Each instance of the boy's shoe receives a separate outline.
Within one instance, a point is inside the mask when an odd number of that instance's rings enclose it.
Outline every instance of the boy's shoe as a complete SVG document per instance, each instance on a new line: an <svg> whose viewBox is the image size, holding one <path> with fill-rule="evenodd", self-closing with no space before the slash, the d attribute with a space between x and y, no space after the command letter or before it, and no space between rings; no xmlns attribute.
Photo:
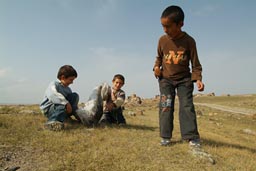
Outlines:
<svg viewBox="0 0 256 171"><path fill-rule="evenodd" d="M56 121L50 121L46 123L45 124L45 128L53 131L60 131L64 129L64 124L62 122Z"/></svg>
<svg viewBox="0 0 256 171"><path fill-rule="evenodd" d="M191 149L200 149L201 148L200 139L192 139L194 140L189 140L189 145Z"/></svg>
<svg viewBox="0 0 256 171"><path fill-rule="evenodd" d="M160 143L161 146L169 146L171 143L170 139L166 138L162 138L161 142Z"/></svg>

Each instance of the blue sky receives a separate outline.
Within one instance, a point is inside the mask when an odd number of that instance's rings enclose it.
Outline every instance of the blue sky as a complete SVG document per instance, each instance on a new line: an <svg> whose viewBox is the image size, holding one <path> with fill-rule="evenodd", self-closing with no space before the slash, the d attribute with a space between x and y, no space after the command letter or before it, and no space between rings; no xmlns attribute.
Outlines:
<svg viewBox="0 0 256 171"><path fill-rule="evenodd" d="M135 93L139 96L150 99L159 93L158 84L153 75L152 69L156 55L156 50L159 37L164 34L160 22L160 15L165 8L170 5L178 5L182 7L185 13L184 30L196 40L200 60L203 67L203 81L206 86L204 94L214 92L218 95L225 94L247 94L256 92L255 66L256 58L254 54L256 35L256 14L255 9L256 1L228 0L217 0L213 1L195 0L191 1L185 0L174 1L170 0L21 0L0 0L0 103L38 104L42 99L46 88L51 81L56 79L56 75L60 65L71 64L78 71L78 77L71 86L72 90L79 93L81 102L86 101L93 87L103 82L111 83L113 75L117 73L123 74L127 81L123 88L128 96Z"/></svg>

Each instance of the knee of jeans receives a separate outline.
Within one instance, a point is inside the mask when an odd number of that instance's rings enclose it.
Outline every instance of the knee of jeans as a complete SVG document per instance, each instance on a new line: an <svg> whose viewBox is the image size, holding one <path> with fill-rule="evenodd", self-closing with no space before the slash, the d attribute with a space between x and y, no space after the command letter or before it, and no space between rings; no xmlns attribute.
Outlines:
<svg viewBox="0 0 256 171"><path fill-rule="evenodd" d="M160 103L160 107L163 112L168 111L170 111L173 107L173 100L171 96L172 95L161 95Z"/></svg>
<svg viewBox="0 0 256 171"><path fill-rule="evenodd" d="M180 106L183 108L191 108L195 105L193 105L193 101L190 99L182 98L184 99L180 99Z"/></svg>

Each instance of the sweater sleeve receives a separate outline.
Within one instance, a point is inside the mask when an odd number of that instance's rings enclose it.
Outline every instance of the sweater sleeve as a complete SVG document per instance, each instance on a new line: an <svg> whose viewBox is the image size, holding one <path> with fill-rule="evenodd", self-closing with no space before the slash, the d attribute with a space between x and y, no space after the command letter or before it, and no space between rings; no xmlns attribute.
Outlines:
<svg viewBox="0 0 256 171"><path fill-rule="evenodd" d="M125 92L124 91L120 91L117 95L116 99L112 102L115 104L116 108L118 108L124 104L125 98Z"/></svg>
<svg viewBox="0 0 256 171"><path fill-rule="evenodd" d="M162 66L162 62L163 54L162 49L160 43L160 38L159 40L157 50L157 54L154 66L155 69L156 66L160 68Z"/></svg>
<svg viewBox="0 0 256 171"><path fill-rule="evenodd" d="M59 104L66 105L68 102L66 98L60 93L57 91L56 86L56 82L54 82L50 83L50 84L46 91L46 96L51 102L55 104Z"/></svg>
<svg viewBox="0 0 256 171"><path fill-rule="evenodd" d="M196 44L194 40L192 42L191 40L190 46L191 44L190 51L191 60L192 70L192 78L191 76L192 81L201 80L202 80L202 67L199 60L197 52Z"/></svg>

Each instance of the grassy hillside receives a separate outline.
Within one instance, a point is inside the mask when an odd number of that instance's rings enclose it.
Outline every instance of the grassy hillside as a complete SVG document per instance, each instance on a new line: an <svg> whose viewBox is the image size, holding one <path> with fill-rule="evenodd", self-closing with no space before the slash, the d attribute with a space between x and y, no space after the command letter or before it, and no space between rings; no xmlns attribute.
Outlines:
<svg viewBox="0 0 256 171"><path fill-rule="evenodd" d="M77 124L67 124L65 130L60 132L54 132L44 129L43 125L46 120L36 105L0 106L0 170L20 166L19 171L37 170L38 171L97 171L113 171L117 170L126 171L137 171L202 170L244 170L251 171L255 170L256 153L256 113L251 115L243 115L231 113L202 106L195 106L198 113L198 123L199 129L202 139L203 149L212 155L216 161L215 165L210 164L207 160L194 157L189 151L188 143L180 141L180 135L178 117L177 113L178 107L176 107L174 135L171 146L167 147L163 147L158 144L160 140L159 135L157 100L144 100L141 105L132 105L126 106L125 115L128 125L121 127L117 126L102 128L89 129ZM229 96L224 97L199 97L195 98L195 102L200 103L208 103L252 109L256 109L255 105L256 96ZM130 111L137 113L136 116L129 116Z"/></svg>

